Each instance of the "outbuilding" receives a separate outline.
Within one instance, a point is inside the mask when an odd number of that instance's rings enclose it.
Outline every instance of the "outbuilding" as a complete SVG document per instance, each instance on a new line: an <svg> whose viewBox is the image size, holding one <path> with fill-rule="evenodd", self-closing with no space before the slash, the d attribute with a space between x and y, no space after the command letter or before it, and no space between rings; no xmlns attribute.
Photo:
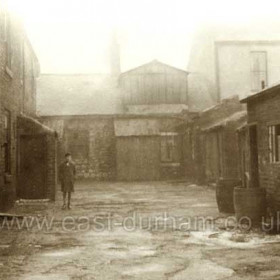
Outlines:
<svg viewBox="0 0 280 280"><path fill-rule="evenodd" d="M272 215L273 214L280 210L280 109L280 84L278 84L261 91L240 101L247 104L248 116L248 125L247 129L249 138L249 155L250 171L249 169L251 187L261 187L266 189L268 206Z"/></svg>

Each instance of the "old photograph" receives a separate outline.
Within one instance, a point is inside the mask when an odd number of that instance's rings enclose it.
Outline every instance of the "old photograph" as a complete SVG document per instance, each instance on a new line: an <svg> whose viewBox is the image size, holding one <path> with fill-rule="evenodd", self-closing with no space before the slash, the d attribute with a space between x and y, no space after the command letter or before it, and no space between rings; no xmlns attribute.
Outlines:
<svg viewBox="0 0 280 280"><path fill-rule="evenodd" d="M280 280L280 11L280 1L172 0L0 0L0 280L262 280Z"/></svg>

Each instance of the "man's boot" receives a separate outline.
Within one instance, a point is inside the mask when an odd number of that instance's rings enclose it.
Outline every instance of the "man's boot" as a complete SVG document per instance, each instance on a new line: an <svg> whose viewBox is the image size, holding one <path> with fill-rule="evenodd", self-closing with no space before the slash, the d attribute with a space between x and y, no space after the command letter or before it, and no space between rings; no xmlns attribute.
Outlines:
<svg viewBox="0 0 280 280"><path fill-rule="evenodd" d="M66 193L63 193L63 203L62 210L65 210L66 208Z"/></svg>
<svg viewBox="0 0 280 280"><path fill-rule="evenodd" d="M68 202L67 207L70 211L71 207L70 204L71 198L71 194L69 191L68 196Z"/></svg>

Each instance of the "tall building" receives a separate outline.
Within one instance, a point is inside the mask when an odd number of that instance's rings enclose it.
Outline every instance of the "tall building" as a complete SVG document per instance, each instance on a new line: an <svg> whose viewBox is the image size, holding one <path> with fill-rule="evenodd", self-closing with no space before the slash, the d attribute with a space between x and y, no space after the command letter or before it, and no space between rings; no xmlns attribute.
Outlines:
<svg viewBox="0 0 280 280"><path fill-rule="evenodd" d="M270 86L280 79L280 36L277 29L279 25L273 22L256 23L231 26L229 25L210 25L202 27L195 34L190 55L188 69L190 73L189 78L189 92L191 109L196 110L200 110L206 108L215 104L222 99L237 95L242 98L255 93L263 88Z"/></svg>
<svg viewBox="0 0 280 280"><path fill-rule="evenodd" d="M43 198L50 197L54 198L54 194L50 188L50 185L54 186L54 175L51 179L49 173L45 171L47 159L51 162L55 160L55 153L52 153L52 160L49 158L50 146L43 143L46 139L40 140L36 135L41 134L50 136L54 141L54 132L40 124L36 119L36 81L40 71L38 59L26 35L21 22L14 14L10 13L4 5L0 1L0 113L0 188L0 208L5 208L12 204L16 198ZM38 145L41 140L43 145L46 149L40 150ZM49 169L53 172L54 165ZM43 165L38 169L39 163Z"/></svg>

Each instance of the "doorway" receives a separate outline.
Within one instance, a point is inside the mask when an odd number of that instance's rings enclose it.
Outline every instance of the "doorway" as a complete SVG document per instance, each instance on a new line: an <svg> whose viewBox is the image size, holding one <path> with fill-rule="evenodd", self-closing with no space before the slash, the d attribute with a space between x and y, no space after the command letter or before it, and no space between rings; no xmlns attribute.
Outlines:
<svg viewBox="0 0 280 280"><path fill-rule="evenodd" d="M46 135L21 135L20 138L19 170L19 174L17 192L17 197L25 199L42 199L47 198L47 166Z"/></svg>
<svg viewBox="0 0 280 280"><path fill-rule="evenodd" d="M253 125L249 126L249 133L250 153L250 187L257 188L255 187L259 187L259 175L258 156L258 140L257 125Z"/></svg>

